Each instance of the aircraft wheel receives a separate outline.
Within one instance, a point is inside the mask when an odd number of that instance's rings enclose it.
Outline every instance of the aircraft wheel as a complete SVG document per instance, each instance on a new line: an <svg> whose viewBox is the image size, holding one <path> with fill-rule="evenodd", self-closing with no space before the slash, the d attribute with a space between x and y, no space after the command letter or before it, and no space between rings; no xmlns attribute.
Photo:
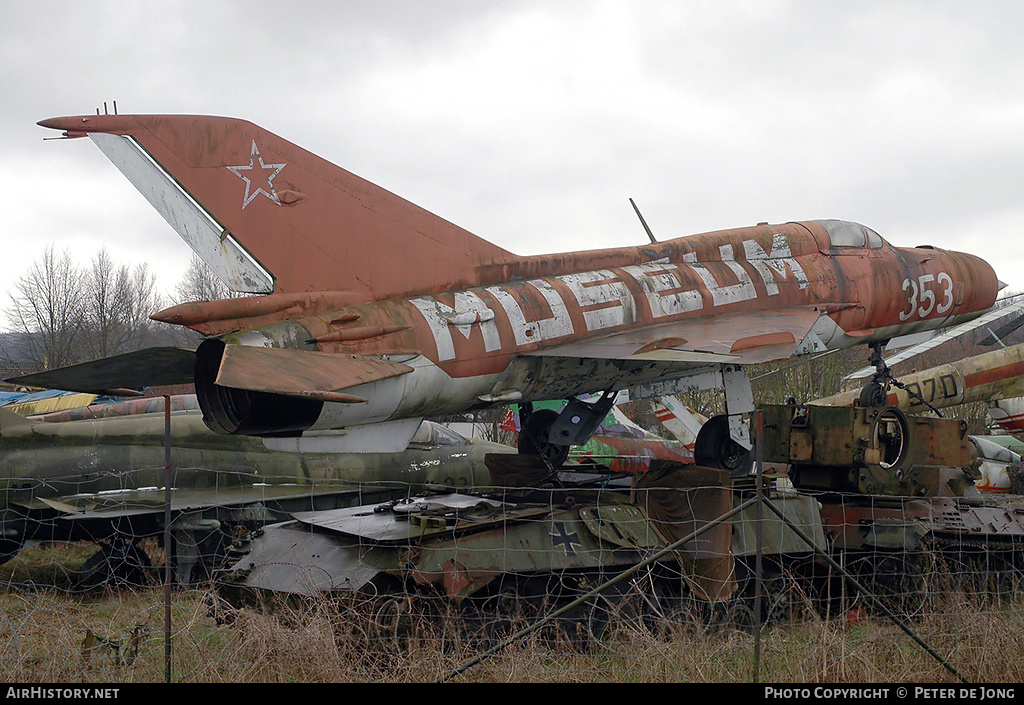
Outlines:
<svg viewBox="0 0 1024 705"><path fill-rule="evenodd" d="M523 423L519 438L518 447L519 454L540 456L544 462L552 467L560 467L565 461L569 452L569 446L556 445L547 441L550 430L559 413L550 409L539 409L529 414Z"/></svg>
<svg viewBox="0 0 1024 705"><path fill-rule="evenodd" d="M888 396L884 386L876 382L869 382L862 390L859 396L859 404L863 407L879 407L886 406L888 402Z"/></svg>
<svg viewBox="0 0 1024 705"><path fill-rule="evenodd" d="M695 464L704 466L728 470L731 478L740 478L749 474L753 466L753 453L736 443L730 436L728 418L727 414L713 417L703 426L696 439L694 451Z"/></svg>

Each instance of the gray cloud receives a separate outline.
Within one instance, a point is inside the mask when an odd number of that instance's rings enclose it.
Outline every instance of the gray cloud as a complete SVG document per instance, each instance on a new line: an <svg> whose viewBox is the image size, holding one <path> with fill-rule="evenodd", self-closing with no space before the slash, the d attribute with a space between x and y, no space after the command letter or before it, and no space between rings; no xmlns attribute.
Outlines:
<svg viewBox="0 0 1024 705"><path fill-rule="evenodd" d="M0 187L9 198L0 220L9 248L0 296L51 240L89 258L105 243L118 261L147 258L171 290L188 262L189 250L87 140L53 144L34 122L54 115L88 113L117 99L119 112L175 112L231 115L251 120L504 247L523 254L635 244L646 239L626 199L634 197L660 238L763 222L839 216L867 223L893 242L965 249L992 260L1002 278L1024 291L1024 239L1019 234L1024 136L1024 46L1018 41L1024 6L1016 2L754 2L608 2L200 2L7 5L0 33Z"/></svg>

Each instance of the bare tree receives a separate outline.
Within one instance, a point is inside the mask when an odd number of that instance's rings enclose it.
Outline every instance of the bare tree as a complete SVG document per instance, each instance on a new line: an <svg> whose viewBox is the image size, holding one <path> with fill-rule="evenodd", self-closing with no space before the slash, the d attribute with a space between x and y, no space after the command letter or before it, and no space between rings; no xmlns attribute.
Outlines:
<svg viewBox="0 0 1024 705"><path fill-rule="evenodd" d="M17 337L18 354L38 369L48 369L78 362L82 359L82 338L85 325L84 306L85 295L81 270L73 263L70 253L66 250L58 256L51 244L45 251L16 282L10 307L6 312L12 331L22 334Z"/></svg>
<svg viewBox="0 0 1024 705"><path fill-rule="evenodd" d="M154 325L148 316L160 307L161 302L156 290L156 279L145 263L139 264L131 271L127 265L115 266L105 248L98 253L86 278L85 312L87 319L86 347L90 357L105 357L144 347L149 341Z"/></svg>
<svg viewBox="0 0 1024 705"><path fill-rule="evenodd" d="M137 343L132 346L133 349L146 344L152 344L152 339L162 337L162 331L170 327L169 324L153 321L150 316L165 306L166 302L163 296L156 290L156 275L151 272L147 263L139 263L130 273L124 272L125 287L122 301L123 319L126 327L135 331Z"/></svg>
<svg viewBox="0 0 1024 705"><path fill-rule="evenodd" d="M230 290L213 271L198 255L193 254L187 270L175 290L175 303L183 303L197 301L207 301L237 297L241 295Z"/></svg>
<svg viewBox="0 0 1024 705"><path fill-rule="evenodd" d="M118 333L115 324L118 318L116 310L116 286L113 263L106 248L102 248L93 261L85 297L87 314L90 320L90 347L94 357L105 356L109 354L108 350L113 347L112 341Z"/></svg>

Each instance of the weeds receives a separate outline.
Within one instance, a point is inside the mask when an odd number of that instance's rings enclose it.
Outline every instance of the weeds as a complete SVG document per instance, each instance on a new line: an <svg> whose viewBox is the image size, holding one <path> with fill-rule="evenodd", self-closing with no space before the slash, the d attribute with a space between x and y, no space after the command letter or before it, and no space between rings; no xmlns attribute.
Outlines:
<svg viewBox="0 0 1024 705"><path fill-rule="evenodd" d="M760 661L754 662L754 632L686 620L665 630L635 619L614 619L598 640L582 644L559 633L532 633L455 677L456 681L487 682L751 682L756 677L763 682L953 682L953 676L887 619L862 611L828 619L802 607L760 633ZM226 609L208 588L173 590L171 677L174 682L431 682L441 680L487 648L486 640L470 638L450 605L432 605L428 612L403 611L401 621L367 621L366 606L322 599L296 606L278 605L273 614L253 609ZM71 593L69 572L56 566L85 557L79 546L58 545L27 550L2 567L0 591L0 678L9 683L95 682L100 683L162 682L165 678L164 591L159 587ZM1024 651L1017 640L1024 624L1024 608L1010 598L982 599L976 594L948 589L933 593L925 610L913 617L912 628L971 682L1017 682L1024 679ZM38 587L56 576L55 587Z"/></svg>

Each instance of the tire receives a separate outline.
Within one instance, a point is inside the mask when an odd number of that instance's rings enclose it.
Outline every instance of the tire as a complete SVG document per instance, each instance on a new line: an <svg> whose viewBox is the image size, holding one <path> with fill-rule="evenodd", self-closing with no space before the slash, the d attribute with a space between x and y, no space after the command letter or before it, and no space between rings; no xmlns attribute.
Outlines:
<svg viewBox="0 0 1024 705"><path fill-rule="evenodd" d="M18 554L22 547L22 543L20 540L4 539L0 539L0 565L1 565L7 562Z"/></svg>
<svg viewBox="0 0 1024 705"><path fill-rule="evenodd" d="M552 444L547 440L549 432L559 413L550 409L539 409L529 414L523 423L518 443L518 450L520 455L527 455L540 456L543 461L552 467L560 467L568 457L569 447Z"/></svg>
<svg viewBox="0 0 1024 705"><path fill-rule="evenodd" d="M753 466L753 452L743 448L730 437L728 415L719 415L713 417L706 422L697 436L694 452L695 464L729 471L731 478L741 478L749 474Z"/></svg>
<svg viewBox="0 0 1024 705"><path fill-rule="evenodd" d="M884 386L876 382L870 382L863 387L858 399L860 406L873 408L886 406L888 402L888 396Z"/></svg>

